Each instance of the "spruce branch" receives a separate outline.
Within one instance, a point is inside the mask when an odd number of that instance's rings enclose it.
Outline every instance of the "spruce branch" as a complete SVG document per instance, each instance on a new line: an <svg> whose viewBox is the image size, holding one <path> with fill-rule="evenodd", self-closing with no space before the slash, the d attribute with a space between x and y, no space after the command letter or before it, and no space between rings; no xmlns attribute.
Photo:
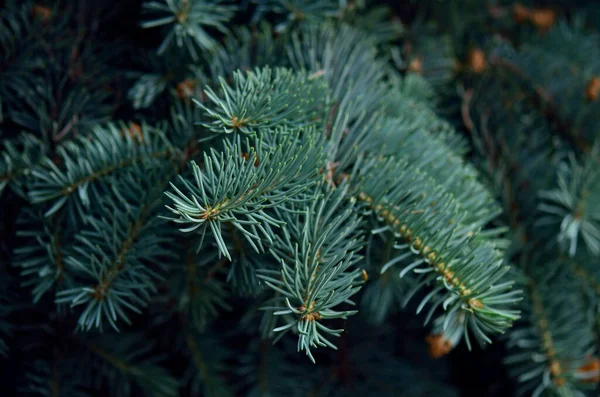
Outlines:
<svg viewBox="0 0 600 397"><path fill-rule="evenodd" d="M223 33L228 32L225 23L232 19L237 7L226 1L220 0L162 0L158 1L146 1L143 5L144 12L155 17L140 23L143 28L165 27L165 36L158 50L159 54L163 54L168 47L174 45L185 48L195 61L199 58L199 50L212 50L218 44L216 40L207 29L212 28Z"/></svg>
<svg viewBox="0 0 600 397"><path fill-rule="evenodd" d="M223 311L229 311L233 308L228 302L230 294L222 276L226 271L226 266L230 264L227 258L218 258L218 250L199 257L195 255L195 250L189 250L183 257L182 269L169 279L169 285L170 294L177 301L176 308L180 313L185 314L190 326L194 328L195 332L204 332L214 319Z"/></svg>
<svg viewBox="0 0 600 397"><path fill-rule="evenodd" d="M299 134L284 129L277 132L280 137L270 144L260 138L254 144L247 139L243 145L239 135L233 144L225 143L225 151L220 153L213 149L204 155L204 169L192 162L195 185L180 176L184 191L171 184L174 193L165 192L174 205L166 207L178 217L168 219L180 224L190 225L180 231L187 232L199 231L201 248L206 233L212 233L221 253L231 261L231 255L222 236L222 225L230 223L243 234L246 239L257 252L262 251L261 236L268 241L272 240L273 233L270 227L278 227L283 223L267 213L265 209L279 205L302 192L316 180L316 163L319 156L315 143L314 130L308 129Z"/></svg>
<svg viewBox="0 0 600 397"><path fill-rule="evenodd" d="M479 181L477 170L451 149L446 143L446 136L450 136L449 125L440 131L439 124L443 124L432 112L424 109L416 115L409 105L404 104L401 119L389 119L379 128L374 131L374 138L378 140L376 147L385 147L385 154L392 155L396 153L405 153L406 160L412 168L418 169L425 178L429 178L450 194L460 207L459 211L465 214L462 223L474 229L481 229L497 217L502 210L487 187ZM498 231L486 230L487 235L500 232Z"/></svg>
<svg viewBox="0 0 600 397"><path fill-rule="evenodd" d="M595 124L597 120L598 103L588 94L590 85L599 73L597 65L599 36L586 31L575 23L561 21L543 36L538 36L524 42L518 51L502 46L495 48L490 59L493 65L509 71L524 82L527 87L526 94L567 142L580 151L585 153L592 149L592 145L595 138Z"/></svg>
<svg viewBox="0 0 600 397"><path fill-rule="evenodd" d="M31 10L28 4L12 4L4 6L0 13L0 122L4 121L8 110L22 92L26 92L30 85L32 73L45 65L43 58L37 56L41 50L40 41L36 40L32 31L39 28L38 24L31 20L30 15Z"/></svg>
<svg viewBox="0 0 600 397"><path fill-rule="evenodd" d="M73 245L74 231L61 225L56 218L46 218L41 214L29 209L24 211L19 220L20 229L18 233L21 237L28 238L29 244L18 247L14 250L15 257L13 265L21 268L21 275L23 279L22 285L31 289L34 303L38 303L46 293L59 286L63 288L71 284L71 277L66 269L65 258L73 253Z"/></svg>
<svg viewBox="0 0 600 397"><path fill-rule="evenodd" d="M557 171L557 185L555 189L542 191L539 195L543 201L538 207L544 214L537 222L537 226L560 225L557 240L570 256L575 256L579 241L583 241L587 249L594 255L600 254L600 208L598 204L600 200L600 174L597 169L600 161L596 148L579 163L574 156L570 156L568 161L560 164Z"/></svg>
<svg viewBox="0 0 600 397"><path fill-rule="evenodd" d="M15 139L5 141L3 149L0 153L0 196L6 187L10 187L17 194L22 197L26 197L25 188L27 178L31 175L32 168L36 166L39 161L43 157L45 150L44 144L34 136L26 133L22 133Z"/></svg>
<svg viewBox="0 0 600 397"><path fill-rule="evenodd" d="M151 358L151 351L153 344L146 341L140 343L139 334L120 334L95 338L80 339L80 343L105 362L105 371L109 372L108 385L112 395L121 395L135 385L139 391L148 396L158 397L167 396L178 396L179 382L173 376L155 363L155 359Z"/></svg>
<svg viewBox="0 0 600 397"><path fill-rule="evenodd" d="M246 134L257 134L262 130L286 127L293 128L301 128L314 123L319 120L327 99L327 92L325 83L316 76L310 76L303 72L295 73L288 69L264 67L245 74L240 71L233 72L233 87L229 86L223 77L219 77L220 87L219 94L207 86L205 93L212 103L209 107L195 100L196 104L204 109L213 122L204 125L216 133L222 132L229 133L237 131Z"/></svg>
<svg viewBox="0 0 600 397"><path fill-rule="evenodd" d="M185 335L185 347L187 354L190 358L191 365L185 375L186 380L190 385L190 389L193 394L197 394L201 393L206 396L223 397L233 397L232 388L226 381L223 376L226 369L226 360L230 359L230 352L223 348L218 347L220 341L212 334L192 332L188 331Z"/></svg>
<svg viewBox="0 0 600 397"><path fill-rule="evenodd" d="M31 394L44 395L53 397L57 397L61 395L68 395L76 397L85 397L89 396L86 390L84 380L81 374L77 374L78 364L77 360L60 357L54 357L52 362L47 362L43 360L36 360L27 371L25 375L28 382L27 388L20 391L26 395Z"/></svg>
<svg viewBox="0 0 600 397"><path fill-rule="evenodd" d="M219 77L226 76L231 76L236 70L250 71L256 68L261 68L271 64L273 66L281 64L281 60L283 43L278 39L273 31L272 25L264 21L251 28L244 26L237 26L223 38L221 45L215 49L215 55L211 58L208 66L210 81L218 83Z"/></svg>
<svg viewBox="0 0 600 397"><path fill-rule="evenodd" d="M531 263L522 266L526 269L526 277L523 281L526 288L526 299L523 303L524 315L515 328L508 333L508 346L512 352L506 357L505 362L509 367L510 373L520 381L522 389L535 395L541 395L545 392L550 392L554 395L583 395L583 391L591 387L586 381L586 376L581 370L595 351L593 331L582 314L584 310L582 296L577 292L578 284L565 277L565 273L559 270L548 272L535 265L537 258L530 259ZM554 263L549 266L553 268L561 265ZM556 288L560 288L562 292L556 294ZM591 377L598 374L590 374Z"/></svg>
<svg viewBox="0 0 600 397"><path fill-rule="evenodd" d="M169 157L173 150L163 134L157 130L144 126L133 134L131 129L135 127L124 125L110 124L94 128L90 136L82 137L75 141L67 143L57 150L60 161L58 166L53 159L47 157L42 160L40 165L31 171L32 177L28 187L28 199L35 204L47 203L51 205L44 215L49 216L57 212L67 203L72 203L75 209L82 213L96 197L100 196L102 191L100 182L130 168L149 167Z"/></svg>
<svg viewBox="0 0 600 397"><path fill-rule="evenodd" d="M290 385L298 383L298 378L293 371L293 367L287 365L285 358L285 352L277 346L272 345L269 340L265 339L259 340L253 339L250 343L249 347L240 358L240 364L239 368L236 372L241 376L242 383L240 386L240 390L248 389L247 395L250 397L264 397L267 395L277 395L289 393L289 389ZM302 388L300 384L293 388Z"/></svg>
<svg viewBox="0 0 600 397"><path fill-rule="evenodd" d="M344 4L338 0L252 0L257 3L256 18L265 13L273 13L285 16L286 18L275 26L275 32L284 32L290 30L299 23L308 24L314 24L321 23L329 19L340 18L343 16Z"/></svg>
<svg viewBox="0 0 600 397"><path fill-rule="evenodd" d="M352 105L347 108L347 113L352 116L363 114L369 115L380 112L384 105L383 99L388 97L390 87L382 82L386 79L386 72L389 68L385 61L379 58L373 38L364 32L360 32L345 24L338 26L308 24L290 34L290 38L285 48L287 59L293 69L298 71L305 70L312 74L323 76L331 92L331 96L339 103L347 101Z"/></svg>
<svg viewBox="0 0 600 397"><path fill-rule="evenodd" d="M281 211L280 216L287 221L282 236L277 236L270 251L281 263L281 270L259 270L259 276L268 286L282 295L277 306L265 308L277 316L291 316L288 323L272 331L285 333L293 329L299 333L298 351L303 350L314 361L310 348L321 346L335 347L326 336L339 336L344 329L331 329L321 323L326 320L348 317L357 311L340 311L335 308L343 303L352 303L349 298L357 293L362 282L362 272L354 266L358 259L356 255L362 244L359 238L359 220L353 213L352 203L346 197L344 187L336 191L326 192L323 197L316 198L305 210L296 207L293 212Z"/></svg>
<svg viewBox="0 0 600 397"><path fill-rule="evenodd" d="M436 309L441 305L447 313L447 323L454 316L467 314L464 328L467 344L470 345L467 330L471 331L479 342L491 342L487 334L500 334L506 331L519 316L517 310L507 308L519 300L519 291L511 291L512 282L501 280L510 267L503 264L503 259L493 245L476 237L480 230L462 222L465 216L453 197L444 192L437 184L419 171L396 159L392 158L387 160L369 159L357 165L353 182L357 197L385 223L387 228L404 241L400 246L405 251L382 267L382 273L403 259L413 258L412 262L399 273L401 277L411 271L418 275L417 284L406 297L406 302L420 289L431 283L435 287L418 306L419 313L429 301L433 302L425 321L430 319Z"/></svg>
<svg viewBox="0 0 600 397"><path fill-rule="evenodd" d="M146 305L157 289L157 282L162 279L166 266L166 261L177 256L167 248L173 237L164 226L164 221L156 216L161 191L175 171L174 166L169 170L159 170L154 176L145 172L146 184L140 185L135 182L140 176L134 172L120 181L121 185L113 181L113 194L105 195L98 203L98 213L86 217L86 227L76 236L77 246L75 250L76 254L64 259L70 270L77 274L78 281L70 288L60 291L55 302L68 304L72 307L84 305L85 307L78 320L78 328L85 330L96 328L102 329L105 321L114 329L119 330L117 323L120 320L131 323L126 311L140 312L140 308Z"/></svg>

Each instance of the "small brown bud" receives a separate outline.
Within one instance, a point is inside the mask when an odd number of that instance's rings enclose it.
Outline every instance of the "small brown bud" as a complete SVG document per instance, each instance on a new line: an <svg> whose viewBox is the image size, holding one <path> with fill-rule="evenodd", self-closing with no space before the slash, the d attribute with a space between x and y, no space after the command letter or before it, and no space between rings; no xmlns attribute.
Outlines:
<svg viewBox="0 0 600 397"><path fill-rule="evenodd" d="M422 73L423 65L423 63L421 57L417 57L410 61L408 68L408 71L413 73L420 74Z"/></svg>
<svg viewBox="0 0 600 397"><path fill-rule="evenodd" d="M581 381L585 383L597 384L600 383L600 359L596 357L591 357L588 362L577 369L576 373L579 375L583 375Z"/></svg>
<svg viewBox="0 0 600 397"><path fill-rule="evenodd" d="M196 86L196 81L192 79L186 79L181 82L177 84L176 88L178 97L183 100L192 96L194 90Z"/></svg>
<svg viewBox="0 0 600 397"><path fill-rule="evenodd" d="M544 32L551 28L557 20L557 14L554 10L547 8L540 8L532 11L530 18L531 22L537 27L539 31Z"/></svg>
<svg viewBox="0 0 600 397"><path fill-rule="evenodd" d="M586 93L585 95L587 100L591 102L595 101L598 97L600 93L600 77L596 76L593 76L591 80L588 83L586 89Z"/></svg>
<svg viewBox="0 0 600 397"><path fill-rule="evenodd" d="M123 134L126 133L132 138L136 141L140 143L144 141L144 138L142 130L140 124L134 122L130 124L130 126L124 129Z"/></svg>
<svg viewBox="0 0 600 397"><path fill-rule="evenodd" d="M52 14L52 12L50 8L46 6L37 4L32 5L32 12L33 16L38 18L45 22L51 18Z"/></svg>
<svg viewBox="0 0 600 397"><path fill-rule="evenodd" d="M256 154L254 154L254 166L258 168L259 162L258 158ZM248 152L244 152L243 151L242 156L246 162L247 161L249 160L249 154Z"/></svg>
<svg viewBox="0 0 600 397"><path fill-rule="evenodd" d="M485 54L480 48L474 48L469 51L468 62L469 68L475 73L480 74L485 70L486 66L486 59Z"/></svg>
<svg viewBox="0 0 600 397"><path fill-rule="evenodd" d="M450 352L453 348L451 341L447 339L443 334L435 334L433 335L428 335L425 339L428 345L428 352L431 358L437 359L446 355Z"/></svg>
<svg viewBox="0 0 600 397"><path fill-rule="evenodd" d="M513 6L513 19L518 23L522 23L528 21L530 18L531 11L526 7L519 3L515 3Z"/></svg>

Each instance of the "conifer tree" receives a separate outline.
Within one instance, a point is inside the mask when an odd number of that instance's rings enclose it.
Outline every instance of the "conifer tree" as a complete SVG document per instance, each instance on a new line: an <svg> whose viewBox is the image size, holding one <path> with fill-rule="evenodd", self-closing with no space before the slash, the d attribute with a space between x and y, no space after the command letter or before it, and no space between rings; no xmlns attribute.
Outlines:
<svg viewBox="0 0 600 397"><path fill-rule="evenodd" d="M4 369L1 379L9 395L94 396L450 396L468 395L597 396L600 375L598 298L600 293L600 142L598 138L600 77L597 13L593 6L521 4L502 0L456 0L384 5L368 0L152 0L113 2L7 0L0 11L0 360ZM469 372L471 368L505 374L488 385Z"/></svg>

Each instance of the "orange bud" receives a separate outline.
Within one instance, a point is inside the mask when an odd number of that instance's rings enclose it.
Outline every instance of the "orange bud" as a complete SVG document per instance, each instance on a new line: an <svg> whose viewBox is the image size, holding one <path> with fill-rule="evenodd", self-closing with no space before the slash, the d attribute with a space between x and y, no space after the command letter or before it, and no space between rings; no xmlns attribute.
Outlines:
<svg viewBox="0 0 600 397"><path fill-rule="evenodd" d="M365 282L368 281L369 277L367 272L363 269L362 271L362 275L363 279Z"/></svg>
<svg viewBox="0 0 600 397"><path fill-rule="evenodd" d="M557 18L557 14L554 10L546 8L542 8L536 9L531 13L530 19L533 24L542 32L547 31L556 22Z"/></svg>
<svg viewBox="0 0 600 397"><path fill-rule="evenodd" d="M45 21L49 20L52 15L52 12L50 8L46 6L37 4L32 5L32 12L33 16L39 18L43 21L45 22Z"/></svg>
<svg viewBox="0 0 600 397"><path fill-rule="evenodd" d="M420 74L422 73L423 63L421 58L417 57L412 60L409 64L408 70L411 72L415 73Z"/></svg>
<svg viewBox="0 0 600 397"><path fill-rule="evenodd" d="M428 352L431 358L437 359L448 354L453 348L451 341L447 339L443 334L436 334L432 335L428 335L425 339L428 345Z"/></svg>
<svg viewBox="0 0 600 397"><path fill-rule="evenodd" d="M486 64L486 60L485 53L481 49L477 48L470 49L468 61L469 67L474 73L481 73L485 70Z"/></svg>
<svg viewBox="0 0 600 397"><path fill-rule="evenodd" d="M129 127L124 129L123 133L126 133L125 132L132 138L136 141L140 142L140 143L144 141L144 138L141 126L137 123L133 122L135 123L131 123Z"/></svg>
<svg viewBox="0 0 600 397"><path fill-rule="evenodd" d="M254 154L254 166L257 167L258 167L259 163L258 155ZM242 156L246 162L247 161L249 160L249 154L248 152L244 152L243 151Z"/></svg>
<svg viewBox="0 0 600 397"><path fill-rule="evenodd" d="M196 81L192 79L186 79L179 83L178 83L176 88L178 96L181 100L188 98L193 94L193 90L195 89L196 85Z"/></svg>
<svg viewBox="0 0 600 397"><path fill-rule="evenodd" d="M600 359L596 357L591 357L587 363L578 368L576 372L581 375L585 375L581 381L585 383L591 383L595 384L600 383Z"/></svg>
<svg viewBox="0 0 600 397"><path fill-rule="evenodd" d="M531 11L526 7L519 3L517 3L513 5L513 18L517 23L521 23L525 22L530 19Z"/></svg>
<svg viewBox="0 0 600 397"><path fill-rule="evenodd" d="M586 89L586 93L585 95L587 100L591 102L595 101L600 93L600 77L596 76L594 76L588 83Z"/></svg>

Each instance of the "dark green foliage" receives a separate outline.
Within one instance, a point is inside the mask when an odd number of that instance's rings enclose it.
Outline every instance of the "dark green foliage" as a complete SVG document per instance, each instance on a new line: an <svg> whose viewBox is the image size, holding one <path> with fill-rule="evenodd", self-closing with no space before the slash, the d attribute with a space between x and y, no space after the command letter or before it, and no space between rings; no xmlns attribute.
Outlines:
<svg viewBox="0 0 600 397"><path fill-rule="evenodd" d="M499 0L426 1L387 6L375 1L315 0L166 0L131 2L26 2L6 1L0 13L0 360L9 368L7 395L122 396L458 396L457 385L475 395L595 396L600 373L598 349L600 278L600 194L598 125L600 82L594 8L551 9ZM516 389L504 379L478 389L476 372L455 380L467 368L460 353L481 373L502 366ZM479 349L500 342L501 349Z"/></svg>
<svg viewBox="0 0 600 397"><path fill-rule="evenodd" d="M148 28L162 26L166 28L163 41L158 50L158 54L164 53L167 48L174 44L178 47L184 47L196 61L199 57L198 50L210 50L217 46L217 42L205 28L209 27L226 33L225 23L231 19L236 8L221 0L204 0L200 1L180 0L161 0L145 2L142 8L150 15L148 20L142 22L141 27Z"/></svg>

